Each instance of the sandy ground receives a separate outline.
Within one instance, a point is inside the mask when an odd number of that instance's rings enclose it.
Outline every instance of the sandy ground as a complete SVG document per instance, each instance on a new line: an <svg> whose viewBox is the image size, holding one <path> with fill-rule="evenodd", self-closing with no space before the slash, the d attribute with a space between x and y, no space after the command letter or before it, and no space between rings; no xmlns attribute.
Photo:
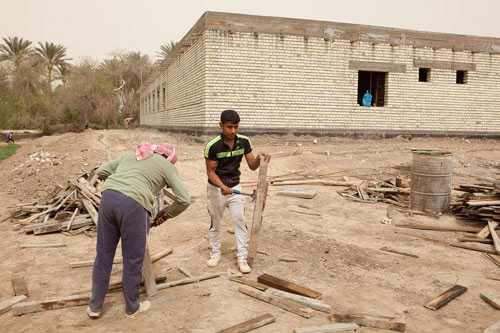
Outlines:
<svg viewBox="0 0 500 333"><path fill-rule="evenodd" d="M477 252L454 248L397 233L401 232L455 241L462 233L408 230L395 227L395 223L441 225L467 225L448 214L438 219L425 216L409 215L394 210L391 224L381 224L390 206L382 203L371 204L347 201L336 192L343 188L307 185L319 191L313 199L292 198L276 195L280 187L270 186L264 215L259 249L268 254L259 254L248 277L255 280L261 274L268 273L320 291L335 313L358 313L405 318L408 332L480 332L500 319L499 312L479 298L479 293L490 290L499 294L500 282L484 278L485 273L500 273L499 269ZM184 278L176 268L181 265L194 275L219 271L236 270L234 235L228 232L232 223L227 212L224 218L223 257L219 267L209 269L205 264L209 252L207 235L210 222L205 203L206 179L203 156L204 142L186 136L138 129L129 131L89 131L22 140L22 147L10 158L0 163L0 219L7 217L6 206L42 198L56 184L72 179L81 168L88 169L105 160L107 148L117 157L131 150L142 140L154 142L167 141L178 145L181 155L177 165L194 201L185 213L150 232L150 252L155 253L167 247L173 247L174 253L154 264L156 275L165 275L169 281ZM123 297L120 292L108 293L102 318L89 321L83 306L42 312L15 318L11 312L0 315L0 330L4 332L50 331L115 332L163 331L168 332L214 332L266 313L274 315L277 321L254 332L291 332L293 328L330 323L328 315L318 312L309 320L237 292L239 285L229 280L225 274L219 278L163 290L151 300L152 309L133 320L125 319ZM375 139L319 138L315 145L311 136L263 136L251 138L255 151L267 151L274 154L267 176L292 174L307 175L334 173L327 179L340 180L343 175L351 180L384 179L400 176L409 177L412 158L409 148L441 148L453 152L454 185L478 182L477 176L500 177L500 145L499 141L452 138ZM5 221L0 224L0 302L14 296L10 280L13 274L24 273L32 301L68 295L91 286L91 267L71 269L68 262L94 259L96 238L84 235L66 236L60 233L37 236L24 234L14 228L11 222ZM467 292L438 311L427 310L422 305L456 284L467 286ZM29 161L29 154L42 151L61 161L59 165ZM59 243L67 244L64 248L20 249L20 244ZM258 172L252 172L242 163L242 182L256 181ZM385 246L415 254L415 258L379 251ZM294 212L298 205L305 205L320 216L307 215ZM121 278L121 265L114 265L111 280L115 281ZM254 203L247 200L247 224L251 223ZM358 332L377 332L382 330L363 327ZM282 262L279 258L294 258L297 262Z"/></svg>

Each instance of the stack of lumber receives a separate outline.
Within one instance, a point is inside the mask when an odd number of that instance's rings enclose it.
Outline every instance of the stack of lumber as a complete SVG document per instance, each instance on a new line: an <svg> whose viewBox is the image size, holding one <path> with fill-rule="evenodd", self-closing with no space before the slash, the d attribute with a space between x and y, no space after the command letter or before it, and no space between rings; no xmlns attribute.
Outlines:
<svg viewBox="0 0 500 333"><path fill-rule="evenodd" d="M24 229L25 233L32 233L36 235L57 232L62 232L67 235L74 235L84 232L87 234L93 234L97 225L98 212L101 196L101 181L97 179L97 175L93 171L89 173L85 172L72 181L68 181L65 186L57 185L46 198L38 202L24 203L10 207L11 213L10 218L13 223L20 225Z"/></svg>
<svg viewBox="0 0 500 333"><path fill-rule="evenodd" d="M462 195L460 195L457 202L451 205L451 211L460 218L485 221L493 221L500 222L500 179L491 183L470 185L461 185L453 189L464 192Z"/></svg>
<svg viewBox="0 0 500 333"><path fill-rule="evenodd" d="M352 185L347 189L337 192L342 196L347 199L352 201L373 203L378 202L383 202L392 204L399 207L407 208L409 207L410 193L410 188L401 186L406 183L400 179L394 179L396 180L378 181L366 181L359 184Z"/></svg>

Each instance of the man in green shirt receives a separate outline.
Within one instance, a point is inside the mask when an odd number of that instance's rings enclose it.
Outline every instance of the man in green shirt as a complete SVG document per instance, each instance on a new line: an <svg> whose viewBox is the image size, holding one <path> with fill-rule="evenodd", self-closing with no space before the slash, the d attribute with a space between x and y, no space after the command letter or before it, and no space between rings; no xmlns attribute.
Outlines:
<svg viewBox="0 0 500 333"><path fill-rule="evenodd" d="M150 218L153 208L154 195L167 185L171 187L176 197L175 201L157 214L153 221L153 226L160 225L168 219L175 217L187 208L190 203L190 197L182 180L174 164L177 160L177 156L174 146L167 144L153 145L148 142L144 142L137 147L136 152L130 152L119 158L103 165L96 171L99 177L105 180L102 190L98 221L97 244L96 248L97 252L92 275L92 295L86 313L92 318L98 318L101 313L105 296L108 288L112 265L118 241L121 237L123 261L123 290L126 306L125 311L127 317L132 318L138 313L148 310L152 304L148 301L139 302L139 289L142 276L142 269L146 243L146 238L150 225Z"/></svg>

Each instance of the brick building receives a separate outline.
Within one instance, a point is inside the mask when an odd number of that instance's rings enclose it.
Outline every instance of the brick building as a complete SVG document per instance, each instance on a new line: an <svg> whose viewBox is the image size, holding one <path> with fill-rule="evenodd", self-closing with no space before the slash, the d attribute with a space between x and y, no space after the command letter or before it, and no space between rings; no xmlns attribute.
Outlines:
<svg viewBox="0 0 500 333"><path fill-rule="evenodd" d="M216 132L221 110L230 108L237 110L242 118L242 129L247 133L261 131L272 133L361 134L365 133L392 134L407 133L445 135L500 136L500 38L493 38L417 31L389 28L308 20L210 12L205 12L153 75L145 81L140 91L140 125L200 134ZM372 93L374 107L361 107L361 98L367 89Z"/></svg>

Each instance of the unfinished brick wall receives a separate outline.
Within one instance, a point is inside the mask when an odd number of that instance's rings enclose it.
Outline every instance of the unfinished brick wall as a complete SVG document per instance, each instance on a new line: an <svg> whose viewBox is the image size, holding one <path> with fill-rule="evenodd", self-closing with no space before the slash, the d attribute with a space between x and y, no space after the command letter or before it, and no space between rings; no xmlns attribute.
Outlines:
<svg viewBox="0 0 500 333"><path fill-rule="evenodd" d="M192 128L216 130L221 110L231 108L237 110L242 118L242 128L278 131L321 132L471 134L500 135L500 116L497 90L500 85L500 55L486 52L456 51L444 48L420 47L323 38L260 33L205 30L202 36L141 92L141 100L145 100L165 84L167 92L166 106L149 112L146 103L141 103L141 124L175 129ZM363 107L358 105L358 70L350 69L350 61L393 63L406 70L386 73L385 102L384 107ZM456 70L431 68L428 82L419 82L419 68L413 64L415 60L476 64L474 70L468 70L465 84L456 84Z"/></svg>

